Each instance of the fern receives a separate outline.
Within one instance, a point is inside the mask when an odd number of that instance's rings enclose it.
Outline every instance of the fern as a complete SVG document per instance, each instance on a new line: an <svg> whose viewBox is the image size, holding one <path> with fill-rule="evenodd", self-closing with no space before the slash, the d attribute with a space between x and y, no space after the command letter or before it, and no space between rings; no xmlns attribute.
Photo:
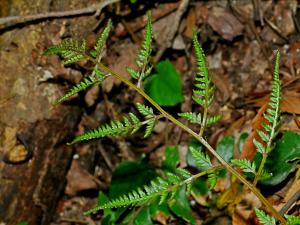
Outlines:
<svg viewBox="0 0 300 225"><path fill-rule="evenodd" d="M49 55L53 54L60 55L64 60L61 62L64 64L70 64L76 62L80 60L87 59L86 54L85 56L86 48L86 41L84 40L80 40L70 39L71 38L63 40L60 44L47 48L44 52L45 55Z"/></svg>
<svg viewBox="0 0 300 225"><path fill-rule="evenodd" d="M124 116L122 122L120 121L111 121L110 124L106 124L101 126L100 127L76 137L70 144L69 142L70 145L78 142L92 139L101 138L107 136L114 136L125 135L131 132L131 134L135 133L141 126L142 125L140 121L136 115L132 113L129 113L129 115L130 119Z"/></svg>
<svg viewBox="0 0 300 225"><path fill-rule="evenodd" d="M148 69L146 68L150 60L152 49L151 45L152 41L152 26L151 19L151 15L150 11L147 15L147 21L146 25L144 38L139 50L138 51L135 62L139 69L138 71L128 67L127 70L128 73L132 78L141 80L148 76L150 73L152 68L150 66Z"/></svg>
<svg viewBox="0 0 300 225"><path fill-rule="evenodd" d="M204 52L199 43L198 40L196 32L194 32L193 39L193 44L195 52L197 63L197 68L198 72L196 74L196 82L195 87L197 88L193 90L193 100L204 108L208 109L213 100L214 94L214 86L209 76L208 69L206 63L205 56Z"/></svg>
<svg viewBox="0 0 300 225"><path fill-rule="evenodd" d="M256 208L254 208L255 213L258 218L260 223L262 223L264 225L276 225L276 220L273 218L264 213L263 211Z"/></svg>
<svg viewBox="0 0 300 225"><path fill-rule="evenodd" d="M160 177L156 178L157 179L150 181L150 185L146 185L142 188L138 188L138 189L127 194L105 203L89 210L84 214L87 215L94 213L102 209L123 207L130 206L135 206L149 203L153 201L158 197L160 198L159 203L160 204L164 202L168 199L172 199L175 195L177 191L178 186L181 186L185 184L185 182L181 182L182 180L178 175L171 173L166 173L166 178L164 179ZM181 176L191 178L186 172L180 171Z"/></svg>
<svg viewBox="0 0 300 225"><path fill-rule="evenodd" d="M256 174L256 167L255 163L250 161L246 159L234 159L230 161L235 165L239 167L245 172Z"/></svg>
<svg viewBox="0 0 300 225"><path fill-rule="evenodd" d="M149 137L151 134L155 126L156 120L156 116L153 112L153 109L150 107L144 105L140 103L137 103L136 106L138 110L144 117L147 121L146 132L145 130L144 138Z"/></svg>
<svg viewBox="0 0 300 225"><path fill-rule="evenodd" d="M200 136L202 136L205 128L214 124L219 121L222 117L219 115L208 116L208 109L211 105L213 100L215 88L209 76L208 69L206 63L205 56L204 52L199 43L196 32L194 32L193 39L193 43L197 64L197 71L195 81L195 88L193 91L193 95L192 97L195 102L203 107L203 113L187 112L178 114L179 116L188 120L192 123L201 124L200 132Z"/></svg>
<svg viewBox="0 0 300 225"><path fill-rule="evenodd" d="M85 78L79 83L75 85L65 94L61 97L55 101L54 105L59 104L67 100L72 96L73 96L81 91L85 90L89 87L95 84L99 84L102 83L105 77L103 73L99 70L95 70L91 75Z"/></svg>
<svg viewBox="0 0 300 225"><path fill-rule="evenodd" d="M294 215L285 215L285 217L287 220L287 225L299 225L300 223L300 218L298 217L292 216Z"/></svg>
<svg viewBox="0 0 300 225"><path fill-rule="evenodd" d="M276 55L275 65L272 85L272 89L269 100L267 109L263 116L267 121L262 123L263 129L257 130L257 134L258 134L262 141L262 143L256 139L253 140L253 144L254 144L258 152L262 154L263 158L261 162L257 173L254 180L255 186L263 173L263 169L268 155L272 149L272 142L277 135L280 118L280 108L281 90L281 86L279 78L279 73L280 55L279 50Z"/></svg>
<svg viewBox="0 0 300 225"><path fill-rule="evenodd" d="M102 32L97 40L95 45L94 48L95 51L90 54L97 59L100 58L101 54L103 50L103 47L105 43L112 28L112 24L111 20L109 20L106 26Z"/></svg>
<svg viewBox="0 0 300 225"><path fill-rule="evenodd" d="M210 160L209 156L202 152L200 148L198 149L195 148L191 146L190 149L192 155L196 161L196 163L199 169L202 170L207 170L211 168L212 168L212 164Z"/></svg>

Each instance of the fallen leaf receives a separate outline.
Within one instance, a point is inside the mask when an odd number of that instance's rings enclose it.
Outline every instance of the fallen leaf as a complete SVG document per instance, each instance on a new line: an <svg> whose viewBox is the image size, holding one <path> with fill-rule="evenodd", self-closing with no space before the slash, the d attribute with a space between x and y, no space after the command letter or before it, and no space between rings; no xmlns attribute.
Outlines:
<svg viewBox="0 0 300 225"><path fill-rule="evenodd" d="M232 41L235 36L241 35L244 28L243 24L241 24L237 18L223 8L219 7L214 7L210 13L207 20L208 24L212 27L213 30L220 34L223 38L227 40Z"/></svg>
<svg viewBox="0 0 300 225"><path fill-rule="evenodd" d="M65 191L66 194L70 196L74 196L79 192L86 190L92 189L96 189L97 185L91 174L90 174L80 166L77 160L73 160L71 166L71 167L67 175L67 183Z"/></svg>

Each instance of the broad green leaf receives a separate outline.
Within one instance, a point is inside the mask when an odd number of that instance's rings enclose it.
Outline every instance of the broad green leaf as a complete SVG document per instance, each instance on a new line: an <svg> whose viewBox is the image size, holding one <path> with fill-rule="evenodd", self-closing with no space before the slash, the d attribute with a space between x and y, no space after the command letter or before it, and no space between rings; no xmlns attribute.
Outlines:
<svg viewBox="0 0 300 225"><path fill-rule="evenodd" d="M197 196L202 196L206 194L209 190L207 183L207 180L205 178L201 178L201 177L197 179L193 182L192 187L192 192Z"/></svg>
<svg viewBox="0 0 300 225"><path fill-rule="evenodd" d="M134 221L134 225L152 225L153 223L151 219L150 208L148 207L144 208L143 207L136 217Z"/></svg>
<svg viewBox="0 0 300 225"><path fill-rule="evenodd" d="M297 133L289 132L285 132L281 140L277 142L275 147L270 154L268 158L264 169L268 172L273 174L270 178L263 181L262 180L262 184L269 185L276 185L282 182L293 170L300 158L300 137Z"/></svg>
<svg viewBox="0 0 300 225"><path fill-rule="evenodd" d="M165 158L162 165L163 168L172 171L174 171L179 163L179 154L178 147L176 146L168 146L165 151Z"/></svg>
<svg viewBox="0 0 300 225"><path fill-rule="evenodd" d="M230 162L230 161L233 157L234 147L234 138L230 136L226 137L224 137L217 145L216 150L217 152L225 161Z"/></svg>
<svg viewBox="0 0 300 225"><path fill-rule="evenodd" d="M195 219L192 215L192 210L191 210L189 202L187 198L186 192L186 188L185 187L181 187L177 192L174 199L171 202L170 200L169 206L172 212L176 214L178 216L182 218L186 221L192 224L196 224L196 220Z"/></svg>
<svg viewBox="0 0 300 225"><path fill-rule="evenodd" d="M182 88L181 80L180 75L170 61L161 61L156 65L157 74L150 75L145 81L145 92L155 101L162 106L174 106L183 101Z"/></svg>
<svg viewBox="0 0 300 225"><path fill-rule="evenodd" d="M137 189L137 188L149 183L150 181L156 177L157 177L155 172L154 171L154 170L148 163L143 160L138 160L140 161L123 161L116 169L113 173L111 187L110 185L109 194L109 198L112 199L130 192Z"/></svg>

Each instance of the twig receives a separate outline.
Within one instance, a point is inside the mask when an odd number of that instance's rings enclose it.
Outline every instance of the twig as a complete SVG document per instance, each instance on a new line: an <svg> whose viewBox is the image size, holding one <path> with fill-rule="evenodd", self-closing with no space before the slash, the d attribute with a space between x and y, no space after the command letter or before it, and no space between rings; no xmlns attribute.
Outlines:
<svg viewBox="0 0 300 225"><path fill-rule="evenodd" d="M171 47L172 43L172 41L174 38L179 26L180 22L182 16L185 12L189 3L189 0L182 0L176 12L176 13L175 17L171 25L167 27L168 31L167 33L166 31L166 37L160 49L157 53L154 58L154 62L156 62L160 59L167 48Z"/></svg>
<svg viewBox="0 0 300 225"><path fill-rule="evenodd" d="M50 12L33 15L21 16L11 16L0 18L0 30L20 24L33 22L35 21L51 19L57 18L72 17L76 16L92 14L99 15L102 9L109 5L121 1L119 0L104 0L99 3L85 8L80 9L72 10L57 12Z"/></svg>
<svg viewBox="0 0 300 225"><path fill-rule="evenodd" d="M297 200L300 199L300 188L286 203L280 210L279 213L280 215L284 215Z"/></svg>

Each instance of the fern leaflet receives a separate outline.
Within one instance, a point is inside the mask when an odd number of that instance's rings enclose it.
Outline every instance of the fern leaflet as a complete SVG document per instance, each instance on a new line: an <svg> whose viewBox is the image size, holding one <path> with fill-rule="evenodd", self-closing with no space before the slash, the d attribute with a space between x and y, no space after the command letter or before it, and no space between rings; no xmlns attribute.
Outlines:
<svg viewBox="0 0 300 225"><path fill-rule="evenodd" d="M183 118L188 120L189 121L194 124L201 124L202 121L202 117L201 113L189 112L186 112L182 113L178 113L179 116Z"/></svg>
<svg viewBox="0 0 300 225"><path fill-rule="evenodd" d="M135 79L142 79L146 77L150 74L152 68L150 66L147 70L146 68L149 62L152 49L151 45L152 41L152 27L151 18L151 14L150 11L147 15L147 21L145 29L145 33L144 38L139 50L138 51L135 62L139 69L139 71L137 71L133 69L128 67L127 70L128 74Z"/></svg>
<svg viewBox="0 0 300 225"><path fill-rule="evenodd" d="M195 52L195 54L197 62L197 68L198 72L196 73L196 77L195 79L197 83L195 85L196 89L192 91L194 92L193 96L193 100L204 108L208 109L212 102L214 94L214 86L209 76L208 69L206 63L205 56L204 52L199 43L198 40L196 32L194 32L193 39L193 44Z"/></svg>
<svg viewBox="0 0 300 225"><path fill-rule="evenodd" d="M144 105L140 103L137 103L136 106L138 110L144 117L147 121L147 124L145 132L144 137L145 138L150 136L155 126L156 122L156 116L153 112L153 109L150 107Z"/></svg>
<svg viewBox="0 0 300 225"><path fill-rule="evenodd" d="M103 50L103 47L110 32L112 28L112 24L111 20L109 20L106 26L102 32L97 40L95 45L94 48L95 51L90 54L97 59L100 57Z"/></svg>
<svg viewBox="0 0 300 225"><path fill-rule="evenodd" d="M253 143L256 147L257 151L263 155L262 161L261 162L257 173L254 180L255 185L261 178L263 170L268 154L272 149L272 142L277 134L278 130L279 123L280 117L280 108L281 90L281 86L279 78L279 72L280 54L277 50L276 58L272 85L272 89L269 100L267 109L264 114L264 118L268 121L263 122L263 129L256 131L263 142L263 143L253 138Z"/></svg>
<svg viewBox="0 0 300 225"><path fill-rule="evenodd" d="M75 85L66 93L61 97L57 99L54 103L54 105L59 104L67 100L72 96L73 96L81 91L86 89L91 86L95 84L99 84L102 83L105 77L103 73L101 71L97 70L96 71L96 72L89 76L85 78L79 83Z"/></svg>
<svg viewBox="0 0 300 225"><path fill-rule="evenodd" d="M256 167L255 163L250 161L246 159L234 159L230 161L235 165L239 167L245 172L251 173L255 174L256 172Z"/></svg>
<svg viewBox="0 0 300 225"><path fill-rule="evenodd" d="M254 208L255 213L259 220L259 222L263 224L264 225L276 225L276 220L263 212L263 211L256 208Z"/></svg>
<svg viewBox="0 0 300 225"><path fill-rule="evenodd" d="M170 199L176 194L178 186L184 185L186 183L182 181L179 176L171 173L166 173L166 179L159 177L151 181L150 185L146 185L142 188L138 188L138 189L127 194L105 203L89 210L84 214L87 215L96 212L102 209L111 208L123 207L128 206L133 206L150 203L150 202L155 200L158 196L160 198L159 201L160 204L164 202L168 199Z"/></svg>
<svg viewBox="0 0 300 225"><path fill-rule="evenodd" d="M107 136L112 136L125 135L129 133L131 130L131 134L136 132L141 126L142 125L140 121L136 115L132 113L129 113L129 115L130 119L124 116L122 122L120 121L111 121L110 124L106 124L101 126L100 127L88 132L76 137L70 144L69 142L70 145L78 142L92 139L101 138Z"/></svg>
<svg viewBox="0 0 300 225"><path fill-rule="evenodd" d="M45 55L49 55L53 54L60 55L64 60L61 62L64 64L70 64L87 58L85 54L86 50L86 41L84 40L69 39L71 38L63 40L60 44L47 48L44 52Z"/></svg>
<svg viewBox="0 0 300 225"><path fill-rule="evenodd" d="M287 220L287 225L299 225L300 223L300 218L292 215L285 215L285 217Z"/></svg>
<svg viewBox="0 0 300 225"><path fill-rule="evenodd" d="M197 149L192 146L191 145L190 150L192 154L192 155L196 161L196 163L199 169L202 170L207 170L211 168L212 168L212 164L210 160L209 156L202 152L200 148L198 149Z"/></svg>

